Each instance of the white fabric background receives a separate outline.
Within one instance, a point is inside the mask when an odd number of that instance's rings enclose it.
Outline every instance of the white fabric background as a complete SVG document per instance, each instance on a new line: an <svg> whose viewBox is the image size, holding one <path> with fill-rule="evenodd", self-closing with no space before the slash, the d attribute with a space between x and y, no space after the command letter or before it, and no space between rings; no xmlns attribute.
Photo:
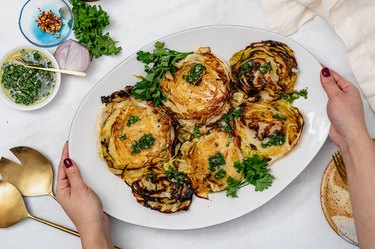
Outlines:
<svg viewBox="0 0 375 249"><path fill-rule="evenodd" d="M370 105L375 112L375 23L373 20L375 13L375 2L370 0L281 0L277 1L271 0L261 0L262 5L270 30L286 35L289 35L297 31L305 22L318 15L322 17L329 22L339 36L343 41L345 45L350 65L359 84L369 102Z"/></svg>
<svg viewBox="0 0 375 249"><path fill-rule="evenodd" d="M14 146L23 145L34 147L44 153L52 162L56 171L62 147L68 136L70 124L76 109L88 91L119 62L145 45L165 35L188 28L212 24L235 24L267 29L266 24L258 0L183 0L179 1L167 0L104 0L99 2L111 17L111 25L108 29L114 38L119 40L124 49L121 55L114 57L104 57L91 63L88 73L88 77L84 79L64 76L58 96L45 108L32 112L20 112L0 103L0 155L13 158L8 149ZM328 139L320 152L305 170L281 193L262 207L238 219L217 226L188 231L173 231L153 229L132 225L111 218L111 230L115 244L125 249L220 248L241 248L245 249L260 248L312 248L355 248L343 240L332 231L322 213L319 198L319 187L322 174L331 156L337 149ZM354 81L345 53L345 46L325 21L317 18L307 24L291 37L305 47L322 63L335 69L349 79ZM80 240L75 237L31 220L27 220L7 229L0 229L0 248L9 249L15 248L46 249L80 248ZM0 55L15 46L28 44L18 29L17 23L19 11L25 1L16 1L0 0L0 26L1 30ZM59 205L50 197L26 198L27 206L32 214L72 228L72 224ZM372 135L375 136L375 116L365 102L368 124Z"/></svg>

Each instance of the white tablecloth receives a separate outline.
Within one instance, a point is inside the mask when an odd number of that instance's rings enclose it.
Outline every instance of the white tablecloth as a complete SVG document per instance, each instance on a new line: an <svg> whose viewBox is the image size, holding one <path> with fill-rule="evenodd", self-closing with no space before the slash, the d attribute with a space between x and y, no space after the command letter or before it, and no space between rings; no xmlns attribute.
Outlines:
<svg viewBox="0 0 375 249"><path fill-rule="evenodd" d="M34 147L44 153L52 161L56 172L61 149L68 136L70 124L76 109L89 90L118 63L145 45L165 35L188 28L212 24L235 24L267 29L258 1L254 0L239 0L235 1L217 0L189 0L173 1L161 0L157 1L147 0L105 0L99 2L110 15L111 24L108 30L123 48L122 54L114 57L103 57L91 63L88 73L88 77L84 79L64 76L58 96L45 108L31 112L20 112L0 103L0 155L10 158L14 158L8 149L14 146L23 145ZM153 229L133 225L111 218L111 229L114 243L122 248L146 249L155 248L271 248L355 248L334 233L326 222L320 206L319 189L322 174L333 152L337 149L329 138L319 153L305 170L287 188L265 205L246 215L230 222L207 228L185 231L173 231ZM341 41L323 20L316 18L291 37L307 49L322 63L335 69L350 80L354 80L345 55L345 49ZM25 220L7 229L0 229L0 248L33 248L37 249L50 248L80 248L80 240L73 236L31 220ZM0 56L14 46L28 44L19 31L17 23L19 13L24 1L9 1L1 0L0 17L1 38L0 43ZM60 206L50 197L26 198L27 206L32 214L69 227L74 228ZM371 135L375 138L375 115L364 102L367 120Z"/></svg>

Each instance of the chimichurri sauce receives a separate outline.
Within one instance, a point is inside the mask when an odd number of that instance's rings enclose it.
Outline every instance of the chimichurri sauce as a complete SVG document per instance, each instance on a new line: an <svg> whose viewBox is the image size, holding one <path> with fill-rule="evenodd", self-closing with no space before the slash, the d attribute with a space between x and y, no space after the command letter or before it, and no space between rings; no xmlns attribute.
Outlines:
<svg viewBox="0 0 375 249"><path fill-rule="evenodd" d="M32 50L27 50L23 49L10 56L1 67L2 71L1 81L2 87L6 94L17 104L30 105L38 103L44 100L52 91L55 85L56 77L55 73L41 70L27 68L21 65L17 65L12 59L16 56L21 56L26 65L51 68L52 64L51 61L38 51Z"/></svg>

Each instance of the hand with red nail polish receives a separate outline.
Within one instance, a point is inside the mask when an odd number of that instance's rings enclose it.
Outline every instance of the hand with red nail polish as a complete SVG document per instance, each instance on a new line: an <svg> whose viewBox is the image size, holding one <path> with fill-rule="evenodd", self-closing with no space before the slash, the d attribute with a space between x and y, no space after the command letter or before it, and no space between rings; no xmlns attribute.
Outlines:
<svg viewBox="0 0 375 249"><path fill-rule="evenodd" d="M357 88L351 83L332 70L325 67L321 71L321 83L328 96L327 111L331 124L329 135L330 137L337 146L341 148L347 146L360 138L364 138L369 137L365 123L364 112L360 94Z"/></svg>
<svg viewBox="0 0 375 249"><path fill-rule="evenodd" d="M92 249L98 248L102 249L113 248L109 230L109 223L108 216L104 213L102 203L97 194L88 187L83 180L78 167L73 160L69 158L68 147L68 143L66 143L63 149L58 171L56 191L56 198L76 227L80 234L83 248Z"/></svg>
<svg viewBox="0 0 375 249"><path fill-rule="evenodd" d="M365 249L374 248L375 242L375 197L374 193L375 185L375 145L372 141L367 130L361 98L357 88L334 71L327 68L323 68L321 74L321 83L328 96L327 111L331 124L329 135L332 140L340 149L345 163L348 180L350 196L358 239L360 248Z"/></svg>

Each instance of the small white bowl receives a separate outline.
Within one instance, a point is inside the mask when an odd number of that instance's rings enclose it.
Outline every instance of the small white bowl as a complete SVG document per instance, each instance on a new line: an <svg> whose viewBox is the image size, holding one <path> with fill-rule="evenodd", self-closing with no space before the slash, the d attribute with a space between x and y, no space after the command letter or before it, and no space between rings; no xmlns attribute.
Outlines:
<svg viewBox="0 0 375 249"><path fill-rule="evenodd" d="M61 81L61 73L55 73L55 85L50 94L42 101L35 104L27 105L19 104L9 97L7 95L4 91L2 84L2 75L3 73L1 68L5 61L11 56L18 51L22 50L22 49L39 51L42 55L48 58L51 62L54 68L59 69L58 63L52 54L48 50L41 48L30 46L21 46L12 49L1 57L0 62L0 99L10 106L16 109L26 111L30 111L42 108L50 102L56 95L59 89Z"/></svg>

